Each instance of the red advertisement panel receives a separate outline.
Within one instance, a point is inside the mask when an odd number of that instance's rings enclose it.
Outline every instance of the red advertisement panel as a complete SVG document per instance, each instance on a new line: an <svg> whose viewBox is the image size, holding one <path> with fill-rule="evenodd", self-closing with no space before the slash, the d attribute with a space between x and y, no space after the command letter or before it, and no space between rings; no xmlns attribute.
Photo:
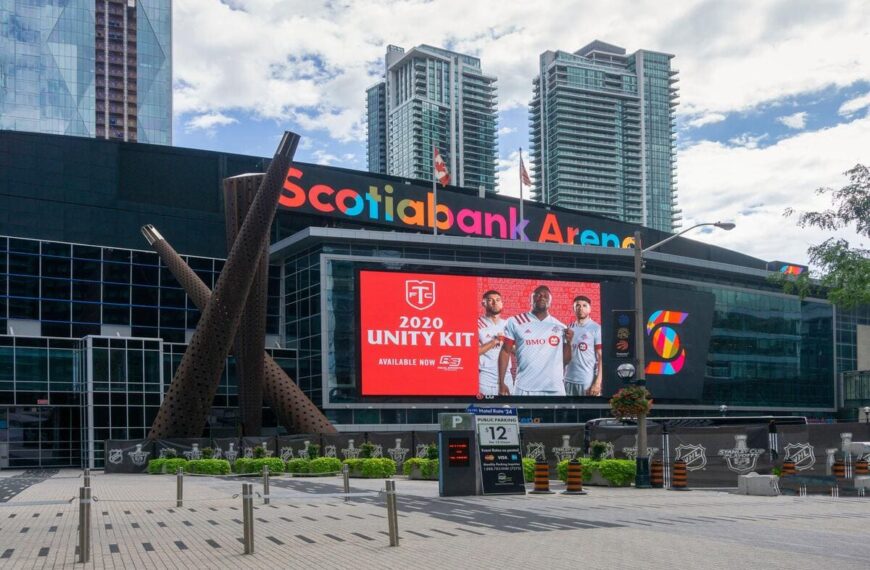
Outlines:
<svg viewBox="0 0 870 570"><path fill-rule="evenodd" d="M543 284L551 290L550 316L567 326L575 321L573 299L580 294L591 301L591 318L600 324L600 285L596 283L547 280L367 271L360 271L360 326L361 388L363 396L476 396L492 386L492 360L500 350L498 345L489 357L479 351L489 337L481 333L484 308L481 302L484 293L491 290L498 291L504 304L499 318L506 319L531 310L533 291ZM516 372L516 359L512 358L510 369L506 374L510 385ZM489 365L488 378L483 369Z"/></svg>

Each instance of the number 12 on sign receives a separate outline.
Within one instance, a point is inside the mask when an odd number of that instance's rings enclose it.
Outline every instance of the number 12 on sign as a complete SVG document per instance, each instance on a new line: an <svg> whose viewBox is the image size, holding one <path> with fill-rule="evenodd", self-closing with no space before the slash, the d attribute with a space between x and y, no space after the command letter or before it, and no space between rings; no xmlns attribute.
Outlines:
<svg viewBox="0 0 870 570"><path fill-rule="evenodd" d="M480 445L493 446L519 446L519 434L517 425L508 424L506 425L489 425L479 426L478 434Z"/></svg>

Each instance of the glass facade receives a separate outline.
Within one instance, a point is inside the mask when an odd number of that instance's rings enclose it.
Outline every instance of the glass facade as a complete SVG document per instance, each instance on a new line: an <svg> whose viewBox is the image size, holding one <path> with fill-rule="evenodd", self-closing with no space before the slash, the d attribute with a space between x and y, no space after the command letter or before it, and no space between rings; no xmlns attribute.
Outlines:
<svg viewBox="0 0 870 570"><path fill-rule="evenodd" d="M574 53L547 51L540 56L540 74L534 81L533 98L529 106L533 182L532 197L545 203L594 213L671 232L680 218L676 203L675 175L674 111L677 103L676 72L670 68L671 55L644 51L629 55L621 48L600 42L594 42Z"/></svg>
<svg viewBox="0 0 870 570"><path fill-rule="evenodd" d="M0 0L0 129L17 130L91 137L95 136L95 63L94 0L47 1Z"/></svg>
<svg viewBox="0 0 870 570"><path fill-rule="evenodd" d="M185 344L167 343L155 338L89 337L78 339L41 338L0 335L0 445L9 445L9 464L0 467L75 467L87 464L92 449L96 467L103 466L103 441L107 439L144 439L157 413L164 394L186 348ZM204 433L210 437L236 436L237 430L237 377L233 358L229 358L224 370L209 423ZM292 376L295 372L295 355L290 351L272 348L267 351ZM264 415L265 432L277 433L278 429L274 416L266 409Z"/></svg>
<svg viewBox="0 0 870 570"><path fill-rule="evenodd" d="M402 47L387 46L385 81L367 89L367 106L369 171L423 180L433 180L433 148L437 148L448 167L452 184L475 189L483 188L487 191L496 191L495 168L497 156L497 111L496 78L482 74L479 59L422 44L406 53Z"/></svg>
<svg viewBox="0 0 870 570"><path fill-rule="evenodd" d="M117 88L120 93L124 84L131 82L138 86L121 97L131 108L138 135L131 140L167 145L171 144L172 95L171 86L171 0L137 0L135 29L131 46L139 53L129 53L129 49L107 50L100 53L98 66L97 43L107 41L118 33L97 21L94 0L0 0L0 129L91 137L98 136L97 114L109 113L110 96L102 97L102 109L97 108L97 83L104 90ZM103 0L103 13L126 10L127 1ZM115 137L116 131L103 122L100 136L125 139L124 134ZM108 63L118 59L117 74Z"/></svg>
<svg viewBox="0 0 870 570"><path fill-rule="evenodd" d="M501 273L518 277L545 274L554 279L589 279L630 284L631 259L601 254L574 254L474 248L418 246L406 244L324 240L321 245L288 255L284 260L285 291L286 318L284 325L287 347L299 350L298 382L316 403L326 402L326 414L339 423L430 423L445 407L424 403L384 406L361 400L358 394L357 361L356 277L358 269L399 269L411 272L456 272L464 274ZM834 310L830 303L787 296L758 276L733 272L730 277L699 268L683 270L650 264L646 273L655 285L668 287L678 296L681 289L713 293L715 304L702 401L692 403L690 411L679 401L657 403L657 414L704 414L722 404L759 413L831 414L835 408ZM581 421L610 414L606 406L595 403L522 410L522 414L542 421ZM315 283L323 271L325 279Z"/></svg>

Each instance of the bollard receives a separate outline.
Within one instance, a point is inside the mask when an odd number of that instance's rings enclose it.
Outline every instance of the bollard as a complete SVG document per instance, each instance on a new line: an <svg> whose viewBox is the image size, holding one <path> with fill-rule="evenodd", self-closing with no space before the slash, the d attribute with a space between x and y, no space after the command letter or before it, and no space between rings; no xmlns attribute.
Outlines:
<svg viewBox="0 0 870 570"><path fill-rule="evenodd" d="M781 470L781 476L787 476L796 474L796 463L792 460L787 460L783 462Z"/></svg>
<svg viewBox="0 0 870 570"><path fill-rule="evenodd" d="M562 494L573 495L584 495L588 493L582 489L582 464L577 459L573 459L568 463L567 470L566 490L562 492Z"/></svg>
<svg viewBox="0 0 870 570"><path fill-rule="evenodd" d="M836 478L840 479L844 479L846 476L846 465L843 459L836 459L833 465L832 473Z"/></svg>
<svg viewBox="0 0 870 570"><path fill-rule="evenodd" d="M180 466L176 471L177 479L177 507L183 507L183 470Z"/></svg>
<svg viewBox="0 0 870 570"><path fill-rule="evenodd" d="M687 472L686 463L683 459L674 460L671 484L671 490L678 491L688 491L687 480Z"/></svg>
<svg viewBox="0 0 870 570"><path fill-rule="evenodd" d="M385 481L387 513L390 547L399 547L399 542L397 508L395 485L395 481L391 480Z"/></svg>
<svg viewBox="0 0 870 570"><path fill-rule="evenodd" d="M83 486L85 487L89 487L91 486L90 475L90 469L86 468L83 471Z"/></svg>
<svg viewBox="0 0 870 570"><path fill-rule="evenodd" d="M342 469L343 485L345 496L345 502L349 501L350 486L349 477L349 467L347 464L343 464Z"/></svg>
<svg viewBox="0 0 870 570"><path fill-rule="evenodd" d="M266 464L263 467L263 501L265 505L270 505L270 493L269 468Z"/></svg>
<svg viewBox="0 0 870 570"><path fill-rule="evenodd" d="M865 476L870 475L870 465L866 459L860 459L855 462L855 476Z"/></svg>
<svg viewBox="0 0 870 570"><path fill-rule="evenodd" d="M90 548L91 542L90 538L91 524L91 491L90 487L82 487L80 490L79 530L79 562L86 563L90 561Z"/></svg>
<svg viewBox="0 0 870 570"><path fill-rule="evenodd" d="M253 515L253 484L249 483L243 483L242 496L243 530L243 534L244 554L254 554L254 538Z"/></svg>
<svg viewBox="0 0 870 570"><path fill-rule="evenodd" d="M549 487L549 466L547 462L543 461L537 461L535 465L534 478L534 489L529 493L538 494L553 494Z"/></svg>
<svg viewBox="0 0 870 570"><path fill-rule="evenodd" d="M664 468L662 460L652 460L650 468L650 483L652 488L664 488Z"/></svg>

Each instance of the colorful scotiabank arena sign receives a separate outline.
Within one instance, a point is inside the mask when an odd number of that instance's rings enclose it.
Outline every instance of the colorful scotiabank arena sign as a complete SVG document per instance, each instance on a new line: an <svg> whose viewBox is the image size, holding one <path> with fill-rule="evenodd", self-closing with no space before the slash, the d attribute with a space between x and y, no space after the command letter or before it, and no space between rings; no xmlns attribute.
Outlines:
<svg viewBox="0 0 870 570"><path fill-rule="evenodd" d="M590 317L600 323L601 292L599 283L437 274L408 273L362 270L359 274L359 289L361 392L363 396L446 396L475 397L481 392L481 385L491 381L493 359L497 358L501 345L494 346L490 355L480 353L481 345L493 346L493 337L488 336L482 300L484 293L497 291L502 301L500 317L503 327L510 318L521 317L531 309L534 290L544 284L551 292L550 315L552 320L543 340L554 345L554 350L560 351L565 326L575 321L573 301L578 294L587 297L592 307ZM507 386L513 387L517 366L513 356L510 367L505 373ZM528 351L529 358L535 358L536 351ZM553 382L562 383L561 372Z"/></svg>

